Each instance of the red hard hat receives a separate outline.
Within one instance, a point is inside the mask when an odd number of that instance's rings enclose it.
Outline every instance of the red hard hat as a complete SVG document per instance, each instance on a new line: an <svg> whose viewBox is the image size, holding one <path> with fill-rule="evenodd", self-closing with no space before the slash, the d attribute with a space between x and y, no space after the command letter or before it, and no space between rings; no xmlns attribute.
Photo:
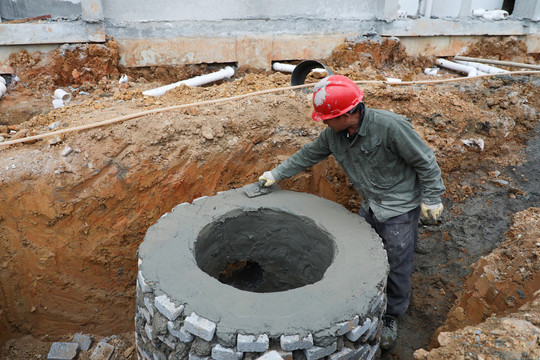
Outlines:
<svg viewBox="0 0 540 360"><path fill-rule="evenodd" d="M337 117L349 111L359 104L363 97L364 93L353 81L346 77L341 75L333 75L323 79L316 84L314 88L313 99L314 110L312 114L313 121L322 121Z"/></svg>

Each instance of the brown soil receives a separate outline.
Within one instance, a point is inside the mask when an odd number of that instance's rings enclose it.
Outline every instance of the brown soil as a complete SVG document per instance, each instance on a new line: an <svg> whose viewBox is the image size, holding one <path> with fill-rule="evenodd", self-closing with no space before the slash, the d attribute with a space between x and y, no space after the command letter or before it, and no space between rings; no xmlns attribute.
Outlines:
<svg viewBox="0 0 540 360"><path fill-rule="evenodd" d="M310 120L310 93L290 90L217 104L156 113L112 125L25 144L0 148L0 341L5 341L0 357L16 360L45 356L51 341L67 340L75 331L91 334L98 338L119 333L126 349L134 343L129 334L133 329L136 252L148 227L179 203L253 182L263 172L274 167L306 143L314 140L324 126ZM472 208L480 215L488 202L496 203L501 197L519 202L515 207L493 206L511 212L538 200L522 189L522 179L509 169L526 163L527 140L533 137L539 118L538 77L504 77L426 85L363 84L366 106L394 111L410 118L414 128L436 153L448 190L445 196L445 224L422 228L415 269L413 302L401 325L398 346L382 356L388 358L411 359L415 349L427 348L436 329L442 324L462 288L466 295L457 302L451 313L461 306L464 314L452 329L480 322L493 313L505 314L512 310L499 306L500 300L486 295L502 287L513 290L514 275L484 286L486 296L477 293L480 280L464 280L474 262L473 273L480 278L487 266L484 258L503 241L511 215L505 212L499 226L485 232L484 241L474 241L474 224L465 224ZM289 85L290 75L240 69L232 80L200 88L179 87L158 98L143 97L140 91L212 70L208 65L136 70L118 68L118 49L111 39L105 46L82 45L61 50L49 57L21 52L13 55L12 65L21 81L9 87L0 107L31 99L47 103L48 109L26 121L0 122L0 135L7 139L48 132L51 125L59 122L60 129L101 121L157 108L231 96ZM423 75L423 67L432 66L434 59L408 56L404 48L394 40L348 43L338 47L329 59L322 60L336 72L358 80L380 80L388 77L419 81L434 78ZM317 194L357 211L361 200L332 158L280 184L283 188ZM481 43L470 48L470 55L533 63L535 58L523 52L523 46L512 38L495 43ZM534 259L517 255L499 258L526 270L527 278L520 279L527 301L515 300L515 308L530 300L538 285L538 267L526 265ZM73 100L66 107L54 110L50 108L51 93L57 86L72 86ZM466 297L480 299L483 316L468 310ZM465 145L462 140L483 138L484 149ZM130 85L119 85L117 81L121 73L129 73ZM497 188L494 179L509 181L508 189ZM74 150L66 157L61 154L67 145ZM444 71L440 78L458 77Z"/></svg>

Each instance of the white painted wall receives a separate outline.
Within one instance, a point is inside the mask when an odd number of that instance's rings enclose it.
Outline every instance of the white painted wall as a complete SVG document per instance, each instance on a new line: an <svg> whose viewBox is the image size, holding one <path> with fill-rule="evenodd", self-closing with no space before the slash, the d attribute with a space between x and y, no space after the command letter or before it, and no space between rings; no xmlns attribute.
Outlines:
<svg viewBox="0 0 540 360"><path fill-rule="evenodd" d="M341 0L337 6L334 0L293 0L256 1L252 0L199 0L195 2L190 1L162 0L158 2L145 0L130 0L128 5L125 0L102 0L105 18L113 22L146 21L209 21L249 19L258 19L265 18L272 19L289 18L293 19L297 17L302 18L334 19L374 19L379 12L382 1L356 0Z"/></svg>
<svg viewBox="0 0 540 360"><path fill-rule="evenodd" d="M419 14L419 5L420 1L418 0L399 0L400 11L406 12L405 13L409 16L414 16Z"/></svg>
<svg viewBox="0 0 540 360"><path fill-rule="evenodd" d="M443 18L455 18L459 16L462 0L454 0L450 1L442 0L433 0L432 10L431 15L432 17Z"/></svg>
<svg viewBox="0 0 540 360"><path fill-rule="evenodd" d="M480 9L490 10L501 9L503 4L503 0L472 0L471 5L472 12L472 10L482 8Z"/></svg>

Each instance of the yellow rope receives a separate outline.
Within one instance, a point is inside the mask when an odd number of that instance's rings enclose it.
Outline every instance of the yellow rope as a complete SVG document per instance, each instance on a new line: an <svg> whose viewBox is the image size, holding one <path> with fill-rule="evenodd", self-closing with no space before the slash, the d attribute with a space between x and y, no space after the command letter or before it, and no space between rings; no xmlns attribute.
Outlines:
<svg viewBox="0 0 540 360"><path fill-rule="evenodd" d="M245 94L224 98L197 102L154 109L123 116L95 123L83 125L51 132L18 139L0 142L0 147L20 143L37 140L52 136L104 126L152 114L181 109L189 107L213 104L226 102L265 94L283 91L300 89L314 86L315 83L263 90ZM481 78L496 76L513 75L523 74L530 75L539 75L540 71L515 71L503 73L479 75L477 76L448 79L419 81L400 82L378 81L353 81L357 84L384 84L394 86L420 84L434 84L457 81L473 80Z"/></svg>

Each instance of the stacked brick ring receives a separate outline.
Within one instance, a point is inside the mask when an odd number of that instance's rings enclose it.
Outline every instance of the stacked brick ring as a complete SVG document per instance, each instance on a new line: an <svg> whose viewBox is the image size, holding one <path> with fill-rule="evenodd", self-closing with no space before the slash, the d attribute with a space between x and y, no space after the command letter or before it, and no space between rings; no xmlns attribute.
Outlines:
<svg viewBox="0 0 540 360"><path fill-rule="evenodd" d="M149 229L139 249L139 269L137 283L137 310L135 318L137 347L140 357L146 359L203 359L228 360L278 356L285 358L304 354L308 360L314 360L327 356L333 359L372 358L376 351L381 328L380 319L385 308L384 290L388 268L386 256L379 237L364 220L336 203L313 195L282 190L250 199L240 188L178 205Z"/></svg>

